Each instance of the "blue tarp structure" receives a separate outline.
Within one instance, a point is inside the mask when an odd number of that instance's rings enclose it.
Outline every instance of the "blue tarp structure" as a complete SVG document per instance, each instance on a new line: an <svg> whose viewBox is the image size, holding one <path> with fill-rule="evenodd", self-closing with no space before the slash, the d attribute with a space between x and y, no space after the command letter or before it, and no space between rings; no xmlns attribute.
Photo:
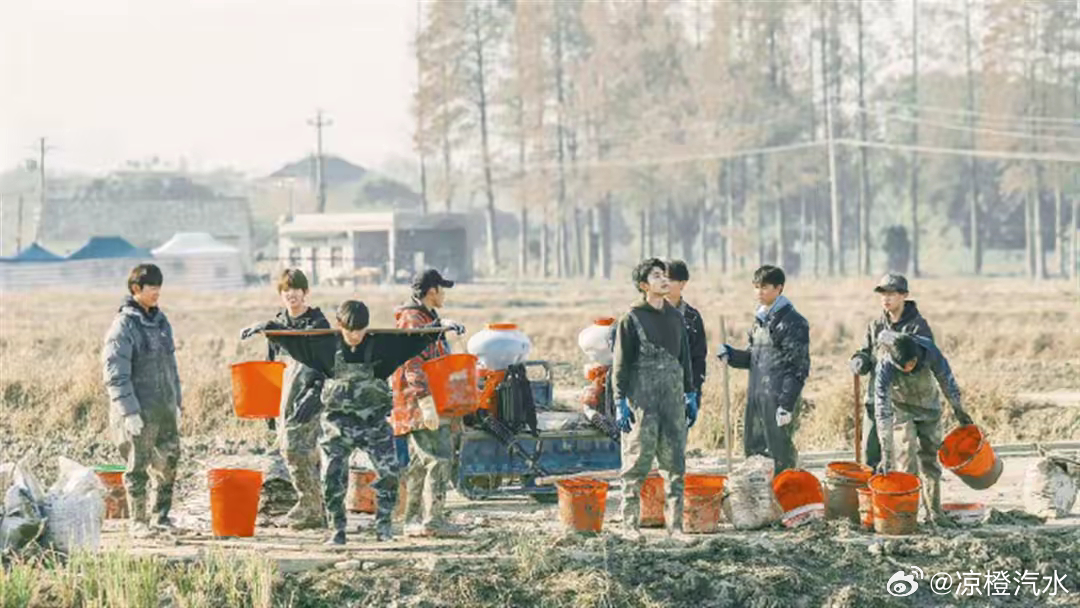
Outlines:
<svg viewBox="0 0 1080 608"><path fill-rule="evenodd" d="M148 258L152 257L149 251L134 246L123 238L116 236L96 236L90 238L86 244L68 256L68 260L115 258Z"/></svg>
<svg viewBox="0 0 1080 608"><path fill-rule="evenodd" d="M63 258L47 250L35 242L13 256L5 259L5 261L18 262L33 262L56 261L62 260Z"/></svg>

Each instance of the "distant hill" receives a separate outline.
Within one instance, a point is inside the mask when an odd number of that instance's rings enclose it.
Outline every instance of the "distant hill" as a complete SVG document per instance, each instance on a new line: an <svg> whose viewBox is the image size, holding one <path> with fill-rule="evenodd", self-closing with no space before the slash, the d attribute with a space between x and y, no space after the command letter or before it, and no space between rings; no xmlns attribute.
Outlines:
<svg viewBox="0 0 1080 608"><path fill-rule="evenodd" d="M327 187L327 213L403 210L417 210L421 205L420 195L404 183L352 163L339 157L329 155L325 157L324 171ZM315 181L316 169L313 155L282 166L263 181L272 181L290 178L297 180L293 185L297 212L309 212L314 209Z"/></svg>

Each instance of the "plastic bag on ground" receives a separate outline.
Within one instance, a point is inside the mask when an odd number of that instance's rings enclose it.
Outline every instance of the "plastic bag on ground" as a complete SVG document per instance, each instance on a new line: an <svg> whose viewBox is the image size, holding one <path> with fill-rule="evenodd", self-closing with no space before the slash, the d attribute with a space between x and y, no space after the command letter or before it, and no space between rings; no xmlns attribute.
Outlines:
<svg viewBox="0 0 1080 608"><path fill-rule="evenodd" d="M733 470L725 485L722 508L726 518L737 529L758 529L778 521L781 515L781 510L774 496L772 486L774 467L774 461L766 456L755 455L748 458Z"/></svg>
<svg viewBox="0 0 1080 608"><path fill-rule="evenodd" d="M47 542L60 552L69 552L76 549L96 550L99 546L105 511L105 487L92 469L61 456L58 461L59 478L49 489L45 503L46 522L45 537Z"/></svg>
<svg viewBox="0 0 1080 608"><path fill-rule="evenodd" d="M1025 511L1037 516L1047 518L1056 518L1067 517L1075 504L1077 493L1077 483L1069 470L1069 463L1051 456L1047 456L1030 465L1025 472L1022 489L1023 502Z"/></svg>
<svg viewBox="0 0 1080 608"><path fill-rule="evenodd" d="M43 510L44 496L39 483L23 461L17 464L7 463L0 465L0 491L3 491L3 504L0 510L0 553L18 551L35 540L41 533L44 520Z"/></svg>

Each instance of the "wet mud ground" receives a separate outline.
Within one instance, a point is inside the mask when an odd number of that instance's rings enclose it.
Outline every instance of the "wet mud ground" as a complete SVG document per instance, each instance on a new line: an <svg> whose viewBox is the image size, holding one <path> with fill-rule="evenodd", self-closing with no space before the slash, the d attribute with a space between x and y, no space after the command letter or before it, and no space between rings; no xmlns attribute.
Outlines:
<svg viewBox="0 0 1080 608"><path fill-rule="evenodd" d="M175 510L185 534L147 541L131 541L122 522L107 521L104 546L181 561L196 560L212 551L254 552L276 562L282 573L277 594L293 606L752 606L1080 606L1080 508L1069 517L1040 524L1012 514L1022 506L1021 485L1024 470L1033 458L1007 458L1001 480L987 491L973 491L948 472L943 492L945 502L981 502L994 509L991 524L957 530L936 529L923 522L915 536L887 537L864 532L845 521L818 522L793 530L778 527L757 531L737 531L725 524L717 534L670 538L661 530L645 530L642 542L629 541L616 534L618 491L609 492L604 532L594 536L566 532L558 521L557 508L524 498L469 501L452 492L448 505L452 519L466 530L460 539L397 538L391 543L375 543L370 514L351 514L347 546L324 547L321 532L301 532L261 525L252 539L216 539L211 535L205 491L190 490ZM912 594L898 598L887 591L889 579L901 569L919 585ZM988 584L988 572L1008 571L1006 595L990 595L1004 588ZM1039 576L1035 585L1016 583L1026 573ZM943 593L940 573L948 573L952 585ZM971 595L972 573L977 573L979 595ZM716 460L706 459L691 464L700 468ZM914 579L915 567L923 571L924 579ZM939 587L931 589L931 578L937 574Z"/></svg>

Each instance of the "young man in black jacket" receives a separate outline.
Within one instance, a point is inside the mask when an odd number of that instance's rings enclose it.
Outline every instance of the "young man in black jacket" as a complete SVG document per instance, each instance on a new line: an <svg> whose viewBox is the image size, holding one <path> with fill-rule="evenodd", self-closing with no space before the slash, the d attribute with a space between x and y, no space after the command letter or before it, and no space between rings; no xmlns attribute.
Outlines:
<svg viewBox="0 0 1080 608"><path fill-rule="evenodd" d="M699 403L706 374L707 340L702 315L693 307L688 304L682 296L684 289L690 278L686 263L681 260L672 260L667 263L667 274L671 288L665 299L682 315L687 333L689 345L694 389Z"/></svg>
<svg viewBox="0 0 1080 608"><path fill-rule="evenodd" d="M909 292L908 280L900 274L889 273L882 277L873 290L881 296L882 315L870 323L867 329L864 346L852 355L849 365L853 373L859 375L869 375L866 389L865 406L867 417L865 439L866 464L872 468L876 468L881 460L881 452L875 420L874 404L875 398L874 391L875 377L874 372L876 365L875 350L881 333L885 330L923 337L933 342L934 337L930 327L920 313L915 302L907 299Z"/></svg>
<svg viewBox="0 0 1080 608"><path fill-rule="evenodd" d="M753 325L749 332L749 346L747 350L738 350L727 344L723 345L718 355L722 362L739 369L748 369L750 373L744 422L744 455L767 455L775 461L775 473L796 467L798 453L793 442L794 423L801 401L801 393L810 369L808 323L783 294L786 279L782 269L765 264L755 272L753 282L759 304Z"/></svg>

